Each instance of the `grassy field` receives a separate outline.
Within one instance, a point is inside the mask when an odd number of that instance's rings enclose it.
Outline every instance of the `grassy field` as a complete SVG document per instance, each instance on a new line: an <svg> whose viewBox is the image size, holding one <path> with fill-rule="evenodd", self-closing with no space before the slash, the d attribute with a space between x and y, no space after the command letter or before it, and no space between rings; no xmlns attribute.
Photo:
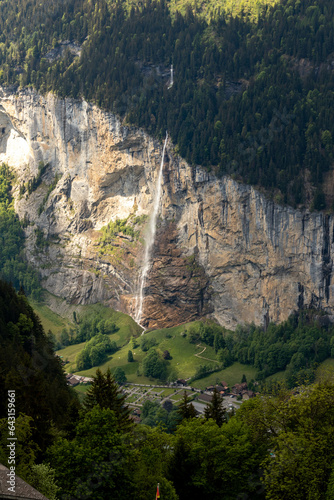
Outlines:
<svg viewBox="0 0 334 500"><path fill-rule="evenodd" d="M79 395L78 396L81 403L82 402L84 398L85 394L89 388L90 386L90 384L81 384L74 387L75 392Z"/></svg>
<svg viewBox="0 0 334 500"><path fill-rule="evenodd" d="M50 329L58 338L58 336L64 328L73 327L73 324L67 319L62 317L56 313L51 310L46 304L29 299L30 304L40 319L45 332L48 332Z"/></svg>
<svg viewBox="0 0 334 500"><path fill-rule="evenodd" d="M45 300L38 302L31 299L29 301L34 310L40 318L43 327L46 332L50 329L58 339L61 332L64 328L75 328L74 312L78 323L86 317L92 315L98 315L100 319L109 319L117 325L118 331L113 335L113 339L119 345L123 345L129 340L131 336L138 337L142 330L131 317L123 313L114 310L101 304L71 306L67 304L63 300L44 292ZM54 305L59 310L59 314L56 313L49 307L48 302L52 299Z"/></svg>
<svg viewBox="0 0 334 500"><path fill-rule="evenodd" d="M164 389L162 393L160 394L164 397L165 397L169 396L175 392L175 389Z"/></svg>
<svg viewBox="0 0 334 500"><path fill-rule="evenodd" d="M249 365L243 365L237 362L227 368L222 370L211 374L204 378L194 381L191 385L197 388L204 389L208 386L225 381L230 387L237 383L240 383L242 378L243 374L245 374L248 382L249 380L254 379L257 371L255 368Z"/></svg>
<svg viewBox="0 0 334 500"><path fill-rule="evenodd" d="M169 362L170 369L173 369L177 378L188 378L193 376L200 365L207 365L213 368L217 366L216 356L214 350L210 347L203 344L193 344L183 335L190 323L172 328L157 330L145 333L145 338L155 340L157 349L161 352L168 350L172 358ZM133 349L128 342L133 332L123 317L118 320L114 313L113 319L119 327L119 331L114 334L110 335L111 340L115 341L120 348L116 353L109 357L99 368L104 372L109 368L113 371L119 366L124 370L129 382L148 384L159 384L159 381L149 379L141 374L141 364L146 354L140 347ZM63 356L64 360L70 361L65 367L67 372L72 372L79 373L86 376L91 376L95 375L97 367L86 370L80 372L76 372L75 357L83 348L85 343L73 345L57 351L58 355ZM128 350L132 350L133 354L134 362L128 363ZM195 355L201 353L205 347L205 351L202 354L207 360ZM91 305L90 311L96 307ZM137 341L140 343L140 336ZM130 317L125 318L132 320ZM191 324L196 325L196 322Z"/></svg>
<svg viewBox="0 0 334 500"><path fill-rule="evenodd" d="M188 323L174 327L145 332L144 337L141 337L141 329L131 317L98 304L86 306L65 306L66 314L64 314L64 301L58 299L60 314L54 313L45 302L40 303L33 301L29 301L40 318L45 331L51 330L58 337L64 328L75 327L73 311L79 322L88 315L97 315L102 319L111 319L118 326L118 331L108 337L117 343L119 350L108 358L99 368L104 372L109 368L113 372L118 366L123 369L129 383L138 383L156 385L163 383L155 379L149 379L142 374L142 363L146 355L139 346L134 349L129 342L132 336L137 338L139 345L143 338L154 339L156 343L155 348L161 353L168 350L172 358L169 362L169 370L173 372L175 378L181 378L188 379L194 376L198 367L202 365L206 365L213 369L219 367L214 349L200 342L194 344L189 342L186 333L190 326L194 327L198 326L199 322ZM240 382L244 374L248 381L255 379L256 369L252 366L235 363L227 368L213 373L204 378L194 381L191 385L202 390L223 380L230 386ZM87 376L95 376L98 366L81 372L76 372L76 356L84 347L86 343L79 343L57 351L58 355L62 356L64 361L68 361L65 366L66 372L77 373ZM334 373L334 358L329 358L318 366L316 375L318 381L330 371ZM268 381L275 380L282 381L285 377L285 370L267 378ZM134 362L128 363L128 350L133 352ZM163 397L173 394L173 389L164 389ZM79 385L77 390L81 395L86 388Z"/></svg>
<svg viewBox="0 0 334 500"><path fill-rule="evenodd" d="M113 371L118 367L122 367L129 383L160 384L157 380L148 378L143 375L141 366L146 354L138 347L134 349L129 343L131 336L137 337L139 344L141 341L140 328L129 316L112 310L99 304L87 306L79 306L76 310L76 315L79 321L87 315L98 314L101 319L110 319L117 324L118 331L110 336L111 340L116 342L120 349L115 354L108 356L107 360L100 366L78 372L76 370L76 356L84 348L85 343L68 346L58 351L58 355L62 356L64 361L68 361L64 367L67 372L88 376L94 376L98 367L103 373L109 368ZM169 362L169 369L175 373L175 378L183 378L187 379L195 375L197 368L203 364L215 369L218 365L213 348L202 343L190 343L185 333L190 326L196 326L199 322L195 322L175 327L145 332L145 338L155 340L156 344L155 348L160 352L168 350L172 358ZM196 381L191 385L203 389L209 385L214 384L218 381L224 380L230 385L240 382L244 373L249 381L255 376L256 370L248 365L244 366L235 362L231 367L212 374L202 379ZM63 318L55 313L45 304L31 303L40 317L43 325L46 330L50 329L58 336L62 329L73 325L68 318ZM128 352L131 348L135 362L128 363ZM173 390L165 389L163 395L166 396L172 394Z"/></svg>
<svg viewBox="0 0 334 500"><path fill-rule="evenodd" d="M108 357L106 362L100 367L104 373L109 366L113 368L127 363L127 356L129 348L124 349L123 346L127 346L131 336L137 337L141 334L141 329L134 321L131 317L98 304L94 305L82 306L75 312L79 322L89 315L98 315L100 319L109 319L115 323L118 329L117 331L109 336L112 341L116 342L117 346L121 348L116 354ZM71 345L57 351L58 356L62 356L63 360L68 362L65 366L66 371L71 373L76 371L76 356L85 347L85 342L77 344ZM127 373L131 374L136 373L137 369L138 363L129 363L129 365L136 365L127 367ZM90 376L95 375L97 367L94 367L81 373Z"/></svg>
<svg viewBox="0 0 334 500"><path fill-rule="evenodd" d="M171 366L176 370L178 377L184 378L188 378L193 376L200 365L207 365L213 368L217 366L216 356L213 348L200 344L200 348L195 344L190 343L188 339L182 335L186 331L190 324L185 324L173 328L157 330L152 332L144 333L149 338L153 338L158 342L158 347L161 351L168 350L173 359L170 362ZM200 358L194 355L202 352L204 347L206 347L205 351L202 355L210 360ZM190 325L195 325L198 323L195 322Z"/></svg>
<svg viewBox="0 0 334 500"><path fill-rule="evenodd" d="M267 382L273 381L282 382L285 380L286 376L286 372L287 371L283 370L269 376L264 380Z"/></svg>

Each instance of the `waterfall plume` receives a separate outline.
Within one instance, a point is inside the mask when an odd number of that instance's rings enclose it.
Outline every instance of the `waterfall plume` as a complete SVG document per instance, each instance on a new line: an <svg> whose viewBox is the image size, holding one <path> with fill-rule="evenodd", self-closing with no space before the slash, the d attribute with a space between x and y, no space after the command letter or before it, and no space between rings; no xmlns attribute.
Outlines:
<svg viewBox="0 0 334 500"><path fill-rule="evenodd" d="M166 137L164 143L160 167L154 193L153 204L153 208L149 218L145 239L145 245L143 263L139 279L138 293L136 297L135 320L140 325L143 310L144 294L144 289L146 280L151 263L151 257L156 231L156 224L160 201L162 185L162 176L165 153L168 138L168 134L166 131Z"/></svg>

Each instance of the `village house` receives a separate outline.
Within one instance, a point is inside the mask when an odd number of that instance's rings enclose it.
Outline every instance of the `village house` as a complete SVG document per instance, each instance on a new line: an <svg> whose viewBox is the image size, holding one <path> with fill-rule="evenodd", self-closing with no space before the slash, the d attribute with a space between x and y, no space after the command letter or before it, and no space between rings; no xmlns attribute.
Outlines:
<svg viewBox="0 0 334 500"><path fill-rule="evenodd" d="M199 394L198 399L199 401L203 401L207 403L210 403L212 400L212 396L207 394L202 393L204 394Z"/></svg>
<svg viewBox="0 0 334 500"><path fill-rule="evenodd" d="M238 395L242 395L241 394L243 390L247 390L247 384L246 382L242 382L244 383L236 384L232 387L232 394Z"/></svg>
<svg viewBox="0 0 334 500"><path fill-rule="evenodd" d="M186 380L182 379L178 379L176 382L178 385L187 386L187 384Z"/></svg>
<svg viewBox="0 0 334 500"><path fill-rule="evenodd" d="M0 465L0 500L48 500L47 498L15 474L15 492L8 489L9 472L10 472L8 468L1 464Z"/></svg>

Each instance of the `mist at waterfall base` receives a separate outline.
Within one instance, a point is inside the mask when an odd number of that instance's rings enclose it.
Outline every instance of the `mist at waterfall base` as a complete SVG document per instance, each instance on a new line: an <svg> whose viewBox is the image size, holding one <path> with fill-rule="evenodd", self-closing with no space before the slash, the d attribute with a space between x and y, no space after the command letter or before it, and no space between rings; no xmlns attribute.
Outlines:
<svg viewBox="0 0 334 500"><path fill-rule="evenodd" d="M160 167L154 193L153 204L153 208L149 218L148 225L145 235L145 245L142 269L139 278L138 292L136 297L135 312L134 320L145 330L145 328L140 323L143 311L144 295L144 290L147 277L151 264L152 251L155 239L156 231L156 225L160 202L162 187L162 177L165 153L168 138L168 134L166 131L166 137L164 143Z"/></svg>

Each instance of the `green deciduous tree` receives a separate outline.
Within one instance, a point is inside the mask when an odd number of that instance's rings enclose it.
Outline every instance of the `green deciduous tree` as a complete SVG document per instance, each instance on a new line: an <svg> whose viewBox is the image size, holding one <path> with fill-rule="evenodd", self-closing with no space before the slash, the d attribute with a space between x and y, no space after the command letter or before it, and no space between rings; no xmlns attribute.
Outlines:
<svg viewBox="0 0 334 500"><path fill-rule="evenodd" d="M173 454L171 458L169 472L177 493L182 500L199 500L203 498L222 498L222 491L224 497L232 499L248 495L252 492L259 490L259 477L258 468L263 456L259 447L251 441L251 431L248 426L232 418L228 423L220 428L212 420L204 421L200 419L184 420L177 428L173 445Z"/></svg>
<svg viewBox="0 0 334 500"><path fill-rule="evenodd" d="M31 485L50 500L57 500L57 493L60 489L57 485L55 481L55 470L51 468L49 464L35 464L31 466L28 483Z"/></svg>
<svg viewBox="0 0 334 500"><path fill-rule="evenodd" d="M161 498L165 498L171 500L179 500L173 485L167 478L168 463L172 452L171 448L172 442L171 436L158 429L150 429L144 426L135 427L134 438L135 436L134 445L136 449L137 457L136 463L137 465L134 475L134 480L136 485L134 497L139 500L146 500L149 498L154 498L156 491L157 483L160 483L160 490Z"/></svg>
<svg viewBox="0 0 334 500"><path fill-rule="evenodd" d="M334 458L334 451L332 445L334 422L334 384L329 380L302 389L300 394L292 395L285 401L277 401L275 414L276 424L276 431L272 439L272 448L275 456L268 458L265 464L265 471L264 480L267 498L271 500L276 500L284 498L298 500L306 499L319 500L326 497L327 486L331 477Z"/></svg>
<svg viewBox="0 0 334 500"><path fill-rule="evenodd" d="M113 375L116 382L120 385L122 385L126 383L127 382L127 378L125 373L123 369L119 367L118 366L115 370Z"/></svg>
<svg viewBox="0 0 334 500"><path fill-rule="evenodd" d="M60 496L65 499L76 498L93 498L97 500L104 500L108 498L120 500L131 497L134 488L133 479L133 452L130 445L125 443L118 425L118 419L113 411L108 408L102 408L97 406L89 410L77 424L75 438L70 441L61 437L49 450L48 458L55 470L56 481L60 488Z"/></svg>
<svg viewBox="0 0 334 500"><path fill-rule="evenodd" d="M163 358L159 356L158 352L154 348L150 349L143 362L143 372L146 377L151 377L160 379L165 380L167 376L167 362Z"/></svg>
<svg viewBox="0 0 334 500"><path fill-rule="evenodd" d="M31 470L36 461L37 456L39 449L38 445L33 440L34 422L32 417L22 414L21 414L16 418L15 427L15 436L17 440L15 452L16 460L15 465L17 474L23 479L29 482ZM8 419L0 419L0 463L7 464L8 456L8 448L7 446L9 442L7 438L9 437L8 430Z"/></svg>

